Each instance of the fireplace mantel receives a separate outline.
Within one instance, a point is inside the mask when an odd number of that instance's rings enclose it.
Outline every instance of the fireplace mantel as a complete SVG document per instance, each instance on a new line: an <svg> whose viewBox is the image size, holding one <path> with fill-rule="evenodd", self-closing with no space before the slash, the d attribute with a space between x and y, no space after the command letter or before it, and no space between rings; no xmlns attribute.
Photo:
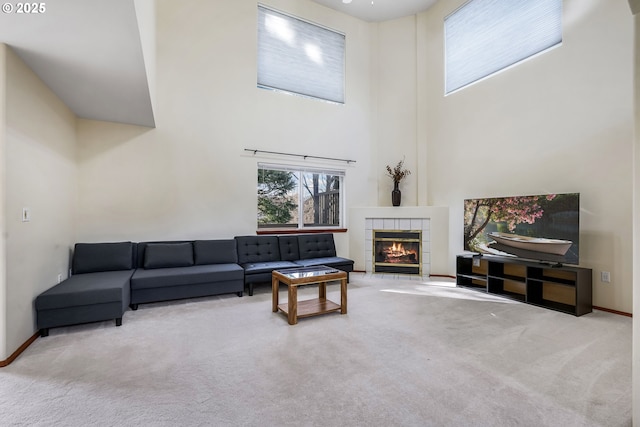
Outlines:
<svg viewBox="0 0 640 427"><path fill-rule="evenodd" d="M365 223L368 218L381 220L404 219L429 219L429 271L422 274L448 274L449 238L449 207L417 206L415 207L366 207L350 208L349 213L349 257L354 260L354 270L368 271L365 253L371 250L369 246L371 237L366 238Z"/></svg>

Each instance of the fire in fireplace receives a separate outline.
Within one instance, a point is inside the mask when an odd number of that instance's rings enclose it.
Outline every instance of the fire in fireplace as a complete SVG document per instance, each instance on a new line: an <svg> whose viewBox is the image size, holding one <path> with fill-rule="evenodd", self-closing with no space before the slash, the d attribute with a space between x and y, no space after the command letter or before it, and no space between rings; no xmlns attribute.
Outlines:
<svg viewBox="0 0 640 427"><path fill-rule="evenodd" d="M418 244L414 242L408 242L404 244L401 242L394 242L379 242L376 246L376 262L387 263L414 264L418 264L418 255L419 251Z"/></svg>
<svg viewBox="0 0 640 427"><path fill-rule="evenodd" d="M414 274L421 275L421 231L390 230L373 230L373 271L380 273Z"/></svg>

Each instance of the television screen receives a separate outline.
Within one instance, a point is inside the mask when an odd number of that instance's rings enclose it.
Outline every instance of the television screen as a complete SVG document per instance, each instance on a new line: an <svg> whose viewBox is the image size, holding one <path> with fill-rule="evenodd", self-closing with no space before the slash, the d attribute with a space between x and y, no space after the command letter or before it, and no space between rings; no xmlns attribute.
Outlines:
<svg viewBox="0 0 640 427"><path fill-rule="evenodd" d="M579 264L579 193L471 199L464 200L464 249L482 254L521 258L563 264Z"/></svg>

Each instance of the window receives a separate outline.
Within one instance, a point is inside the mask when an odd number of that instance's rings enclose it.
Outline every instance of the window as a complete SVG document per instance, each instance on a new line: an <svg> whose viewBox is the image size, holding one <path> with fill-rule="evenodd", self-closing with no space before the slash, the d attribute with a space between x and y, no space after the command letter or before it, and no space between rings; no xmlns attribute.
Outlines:
<svg viewBox="0 0 640 427"><path fill-rule="evenodd" d="M340 33L258 5L258 70L257 83L258 87L283 91L344 104L344 69L345 35Z"/></svg>
<svg viewBox="0 0 640 427"><path fill-rule="evenodd" d="M344 171L302 168L265 164L258 164L257 194L258 198L258 228L297 228L301 229L317 227L328 228L334 227L341 228L343 223L343 191Z"/></svg>
<svg viewBox="0 0 640 427"><path fill-rule="evenodd" d="M445 58L446 90L447 94L561 43L562 39L562 0L470 0L445 19Z"/></svg>

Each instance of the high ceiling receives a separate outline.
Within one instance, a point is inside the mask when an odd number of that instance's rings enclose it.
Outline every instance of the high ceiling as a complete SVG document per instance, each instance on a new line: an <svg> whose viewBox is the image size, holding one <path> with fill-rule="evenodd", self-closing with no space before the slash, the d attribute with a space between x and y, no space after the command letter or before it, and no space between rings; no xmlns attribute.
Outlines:
<svg viewBox="0 0 640 427"><path fill-rule="evenodd" d="M38 14L0 13L0 41L11 47L22 59L78 117L153 127L155 123L136 10L136 5L140 0L56 0L44 3L46 10ZM341 0L312 0L318 3L369 22L383 21L414 14L430 7L438 0L353 0L348 5Z"/></svg>
<svg viewBox="0 0 640 427"><path fill-rule="evenodd" d="M376 22L390 20L418 13L427 9L437 2L437 0L353 0L349 3L344 3L343 0L313 0L315 2L368 22Z"/></svg>
<svg viewBox="0 0 640 427"><path fill-rule="evenodd" d="M0 13L0 41L10 46L22 59L78 117L99 120L134 124L152 127L154 122L138 24L134 2L129 0L57 0L44 3L47 9L41 14Z"/></svg>

